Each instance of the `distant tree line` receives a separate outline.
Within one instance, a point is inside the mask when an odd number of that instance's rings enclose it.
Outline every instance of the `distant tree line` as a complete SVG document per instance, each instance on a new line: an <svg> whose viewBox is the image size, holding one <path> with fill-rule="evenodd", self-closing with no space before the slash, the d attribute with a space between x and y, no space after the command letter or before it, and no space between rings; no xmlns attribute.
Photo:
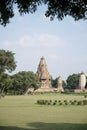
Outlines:
<svg viewBox="0 0 87 130"><path fill-rule="evenodd" d="M28 71L21 71L23 72L18 72L18 73L12 76L11 75L12 82L12 86L10 90L9 88L9 93L16 94L24 94L27 90L29 88L34 88L34 90L38 89L41 85L40 81L39 81L37 76L34 72Z"/></svg>
<svg viewBox="0 0 87 130"><path fill-rule="evenodd" d="M32 88L33 86L34 90L39 88L41 85L41 84L37 76L34 72L30 71L22 71L15 74L11 76L11 75L7 73L10 72L10 73L15 70L16 66L16 62L14 57L14 53L10 51L0 50L0 97L4 94L2 93L11 94L23 94L29 89L27 88ZM78 89L79 83L79 78L80 74L73 74L69 76L68 77L66 81L63 81L63 87L66 89ZM56 88L58 85L58 78L53 79L52 77L51 80L52 86ZM87 89L87 85L86 83L86 87Z"/></svg>

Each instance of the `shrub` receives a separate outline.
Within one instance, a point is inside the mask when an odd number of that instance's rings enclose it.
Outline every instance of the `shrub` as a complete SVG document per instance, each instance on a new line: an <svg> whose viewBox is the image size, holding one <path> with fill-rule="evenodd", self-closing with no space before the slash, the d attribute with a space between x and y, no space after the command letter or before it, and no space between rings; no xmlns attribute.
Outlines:
<svg viewBox="0 0 87 130"><path fill-rule="evenodd" d="M52 104L52 100L44 100L40 99L42 100L37 100L37 104L44 105L56 105L58 101L58 105L64 105L62 104L66 105L70 105L68 104L73 105L87 105L87 100L80 101L74 100L75 101L70 100L69 102L66 100L63 101L63 103L60 99L59 101L55 100Z"/></svg>
<svg viewBox="0 0 87 130"><path fill-rule="evenodd" d="M62 100L58 100L59 104L61 101Z"/></svg>
<svg viewBox="0 0 87 130"><path fill-rule="evenodd" d="M64 102L67 102L67 100L64 100Z"/></svg>
<svg viewBox="0 0 87 130"><path fill-rule="evenodd" d="M78 100L74 100L75 104L77 101Z"/></svg>
<svg viewBox="0 0 87 130"><path fill-rule="evenodd" d="M87 98L87 94L85 94L84 97Z"/></svg>
<svg viewBox="0 0 87 130"><path fill-rule="evenodd" d="M43 105L47 104L48 101L46 100L37 100L37 103Z"/></svg>
<svg viewBox="0 0 87 130"><path fill-rule="evenodd" d="M64 100L64 104L67 105L68 105L68 101L66 100Z"/></svg>
<svg viewBox="0 0 87 130"><path fill-rule="evenodd" d="M83 100L83 105L87 105L87 100Z"/></svg>
<svg viewBox="0 0 87 130"><path fill-rule="evenodd" d="M51 102L48 102L48 105L51 105Z"/></svg>
<svg viewBox="0 0 87 130"><path fill-rule="evenodd" d="M49 100L49 102L52 102L52 100Z"/></svg>
<svg viewBox="0 0 87 130"><path fill-rule="evenodd" d="M72 101L70 99L69 103L72 104Z"/></svg>
<svg viewBox="0 0 87 130"><path fill-rule="evenodd" d="M60 102L59 105L62 105L62 102Z"/></svg>
<svg viewBox="0 0 87 130"><path fill-rule="evenodd" d="M73 104L77 104L78 101L76 100L72 101L75 103Z"/></svg>
<svg viewBox="0 0 87 130"><path fill-rule="evenodd" d="M60 106L61 101L62 100L59 100L57 101Z"/></svg>
<svg viewBox="0 0 87 130"><path fill-rule="evenodd" d="M65 102L65 105L68 105L68 102Z"/></svg>
<svg viewBox="0 0 87 130"><path fill-rule="evenodd" d="M60 100L59 105L63 105L63 104Z"/></svg>
<svg viewBox="0 0 87 130"><path fill-rule="evenodd" d="M78 101L77 104L78 105L82 105L82 101Z"/></svg>
<svg viewBox="0 0 87 130"><path fill-rule="evenodd" d="M56 99L53 103L53 105L56 105L57 104L57 100Z"/></svg>
<svg viewBox="0 0 87 130"><path fill-rule="evenodd" d="M72 105L75 105L74 101L70 101L71 106Z"/></svg>
<svg viewBox="0 0 87 130"><path fill-rule="evenodd" d="M53 105L56 105L58 103L54 102L53 101Z"/></svg>

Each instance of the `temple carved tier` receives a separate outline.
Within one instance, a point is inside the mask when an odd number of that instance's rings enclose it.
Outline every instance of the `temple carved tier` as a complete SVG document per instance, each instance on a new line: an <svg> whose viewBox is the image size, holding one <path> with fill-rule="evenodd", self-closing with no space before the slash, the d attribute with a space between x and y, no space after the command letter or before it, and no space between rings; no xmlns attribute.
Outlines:
<svg viewBox="0 0 87 130"><path fill-rule="evenodd" d="M38 66L37 73L36 73L41 83L41 88L50 88L51 86L51 77L48 71L48 70L45 59L43 56L40 60L40 62Z"/></svg>

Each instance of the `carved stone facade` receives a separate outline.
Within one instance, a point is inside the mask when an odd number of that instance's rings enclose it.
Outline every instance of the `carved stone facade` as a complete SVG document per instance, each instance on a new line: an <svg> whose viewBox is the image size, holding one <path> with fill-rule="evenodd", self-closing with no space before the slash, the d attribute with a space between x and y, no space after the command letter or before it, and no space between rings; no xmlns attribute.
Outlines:
<svg viewBox="0 0 87 130"><path fill-rule="evenodd" d="M40 60L40 62L38 66L37 73L36 73L42 85L41 84L41 88L50 88L51 86L51 77L48 71L48 70L45 59L43 56Z"/></svg>

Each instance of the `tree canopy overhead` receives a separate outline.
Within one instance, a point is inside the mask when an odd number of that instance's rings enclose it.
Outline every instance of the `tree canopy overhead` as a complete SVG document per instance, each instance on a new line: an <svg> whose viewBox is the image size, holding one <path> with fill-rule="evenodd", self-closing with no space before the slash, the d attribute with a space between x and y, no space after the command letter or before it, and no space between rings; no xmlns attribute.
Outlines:
<svg viewBox="0 0 87 130"><path fill-rule="evenodd" d="M73 17L76 20L83 19L87 19L87 0L0 0L0 24L4 26L8 23L9 23L9 19L13 17L14 15L14 4L16 4L19 12L21 16L22 15L28 13L34 13L37 9L38 6L43 4L47 5L47 9L45 13L46 17L50 17L51 20L53 20L55 16L60 20L61 20L66 16L68 15Z"/></svg>

